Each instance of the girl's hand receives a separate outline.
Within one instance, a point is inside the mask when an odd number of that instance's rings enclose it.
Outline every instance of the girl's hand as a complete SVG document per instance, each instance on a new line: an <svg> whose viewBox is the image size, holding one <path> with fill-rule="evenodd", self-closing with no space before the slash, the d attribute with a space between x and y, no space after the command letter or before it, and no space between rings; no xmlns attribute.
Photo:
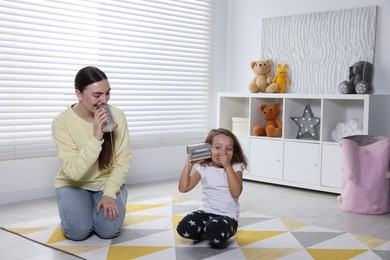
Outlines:
<svg viewBox="0 0 390 260"><path fill-rule="evenodd" d="M217 160L219 164L220 164L225 168L231 166L231 163L232 155L228 153L226 154L221 154L217 156Z"/></svg>
<svg viewBox="0 0 390 260"><path fill-rule="evenodd" d="M101 108L96 108L94 115L94 119L93 123L94 127L94 135L98 140L102 140L103 138L104 133L102 129L103 129L103 126L109 118L109 114L108 113L105 109Z"/></svg>
<svg viewBox="0 0 390 260"><path fill-rule="evenodd" d="M97 214L99 213L101 208L103 208L104 219L105 219L109 218L111 221L117 219L115 218L119 217L119 209L118 209L116 200L108 196L103 195L101 199L97 205L96 210Z"/></svg>

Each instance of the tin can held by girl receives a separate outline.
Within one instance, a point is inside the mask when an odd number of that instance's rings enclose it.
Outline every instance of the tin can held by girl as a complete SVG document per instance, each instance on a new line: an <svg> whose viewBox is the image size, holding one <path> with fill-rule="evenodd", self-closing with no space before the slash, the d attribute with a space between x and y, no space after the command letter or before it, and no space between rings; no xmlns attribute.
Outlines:
<svg viewBox="0 0 390 260"><path fill-rule="evenodd" d="M187 148L187 157L190 162L191 162L208 159L209 158L211 158L211 145L208 143L199 143L201 144L188 145Z"/></svg>

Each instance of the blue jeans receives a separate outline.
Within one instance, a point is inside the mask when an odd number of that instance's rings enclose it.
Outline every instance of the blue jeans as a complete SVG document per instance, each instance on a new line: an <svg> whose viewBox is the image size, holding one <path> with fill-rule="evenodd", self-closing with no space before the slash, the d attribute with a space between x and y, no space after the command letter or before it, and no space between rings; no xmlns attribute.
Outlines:
<svg viewBox="0 0 390 260"><path fill-rule="evenodd" d="M62 231L67 238L78 241L87 239L94 231L99 237L108 239L119 236L126 212L126 206L128 193L126 187L122 186L119 193L117 193L116 199L119 212L119 216L116 220L104 219L102 208L97 215L96 211L96 207L103 195L103 191L98 191L96 192L70 186L56 188L57 205L58 205Z"/></svg>

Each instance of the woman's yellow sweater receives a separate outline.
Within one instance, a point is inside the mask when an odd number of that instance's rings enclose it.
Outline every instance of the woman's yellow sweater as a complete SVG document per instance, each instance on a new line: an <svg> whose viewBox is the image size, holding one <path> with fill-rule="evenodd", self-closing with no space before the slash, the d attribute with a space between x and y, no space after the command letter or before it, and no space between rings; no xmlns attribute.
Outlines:
<svg viewBox="0 0 390 260"><path fill-rule="evenodd" d="M111 112L114 119L118 126L113 133L115 140L115 149L113 161L109 167L99 171L98 164L98 158L101 151L104 140L101 141L96 139L93 134L93 124L86 121L81 118L70 108L59 114L52 122L52 138L56 145L58 157L62 163L62 167L59 171L54 181L55 187L69 186L73 186L93 191L98 191L102 190L103 194L116 199L116 195L120 188L125 183L132 157L132 153L129 141L129 136L126 118L123 112L115 107L111 106Z"/></svg>

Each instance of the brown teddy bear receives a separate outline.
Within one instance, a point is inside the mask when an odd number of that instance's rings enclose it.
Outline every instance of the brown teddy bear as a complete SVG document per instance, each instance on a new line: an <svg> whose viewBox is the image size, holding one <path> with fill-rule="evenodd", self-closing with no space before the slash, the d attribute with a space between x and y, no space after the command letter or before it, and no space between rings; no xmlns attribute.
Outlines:
<svg viewBox="0 0 390 260"><path fill-rule="evenodd" d="M273 79L271 74L272 70L273 62L271 59L267 59L269 60L252 61L250 65L252 69L256 75L249 85L249 91L252 93L265 92L272 93L276 91L273 89L268 89L269 85L272 83L272 79Z"/></svg>
<svg viewBox="0 0 390 260"><path fill-rule="evenodd" d="M254 136L259 136L278 137L282 135L282 121L278 118L280 114L281 108L281 104L277 103L273 103L275 104L265 104L261 105L260 110L263 114L264 118L266 122L264 127L260 126L262 125L257 125L253 128L252 132Z"/></svg>

